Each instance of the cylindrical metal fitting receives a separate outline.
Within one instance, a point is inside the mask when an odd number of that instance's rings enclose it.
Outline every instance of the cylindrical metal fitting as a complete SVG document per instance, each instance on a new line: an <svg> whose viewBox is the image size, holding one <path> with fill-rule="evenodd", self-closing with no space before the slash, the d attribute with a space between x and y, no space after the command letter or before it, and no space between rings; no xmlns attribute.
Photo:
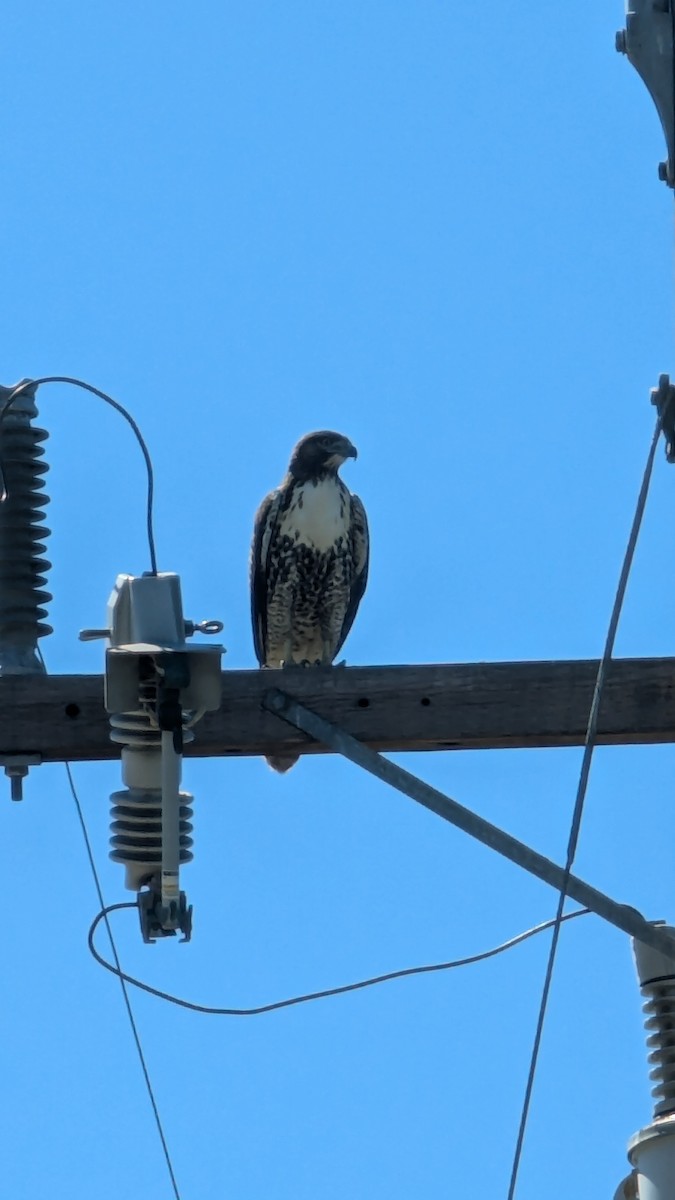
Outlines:
<svg viewBox="0 0 675 1200"><path fill-rule="evenodd" d="M5 498L0 504L0 674L43 674L44 668L37 655L37 639L52 633L52 627L44 622L47 612L45 605L53 598L44 588L50 564L43 556L46 548L44 542L51 531L42 523L49 498L44 491L43 477L49 466L41 460L45 452L41 446L49 434L31 423L38 411L35 402L35 386L31 386L12 403L0 425L0 464ZM0 386L0 411L14 389Z"/></svg>
<svg viewBox="0 0 675 1200"><path fill-rule="evenodd" d="M670 1116L653 1121L651 1125L641 1130L631 1139L628 1149L629 1159L635 1170L633 1176L625 1181L629 1189L625 1193L628 1197L635 1196L640 1200L668 1200L675 1195L675 1119Z"/></svg>

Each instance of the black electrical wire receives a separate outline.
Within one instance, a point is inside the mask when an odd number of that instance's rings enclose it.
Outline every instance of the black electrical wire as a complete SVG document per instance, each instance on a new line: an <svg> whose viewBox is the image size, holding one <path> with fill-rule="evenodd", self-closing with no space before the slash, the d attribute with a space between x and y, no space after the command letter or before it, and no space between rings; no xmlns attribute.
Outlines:
<svg viewBox="0 0 675 1200"><path fill-rule="evenodd" d="M107 915L111 909L105 909L100 880L96 866L83 812L75 786L70 764L66 761L65 766L71 792L74 802L98 898L105 916L105 922L116 967L112 968L118 976L131 1029L159 1136L175 1200L180 1200L180 1194L166 1138L148 1068L126 985L126 977L122 971L116 945Z"/></svg>
<svg viewBox="0 0 675 1200"><path fill-rule="evenodd" d="M251 1008L237 1008L208 1006L185 1000L151 986L121 971L116 954L114 965L106 960L97 950L94 943L96 929L103 919L108 926L108 917L111 912L139 908L136 902L122 902L103 907L91 924L88 935L88 945L91 953L97 962L107 970L119 977L121 982L130 984L160 999L189 1010L210 1015L235 1016L254 1016L309 1002L363 989L396 979L463 967L489 959L552 927L556 919L551 919L528 930L489 950L457 960L402 969L332 988L300 995ZM581 908L564 915L561 920L566 921L591 913L589 909Z"/></svg>
<svg viewBox="0 0 675 1200"><path fill-rule="evenodd" d="M17 398L33 387L54 383L69 384L85 390L98 397L122 415L130 426L136 438L144 458L147 474L147 493L146 516L147 536L150 560L151 574L158 574L154 532L153 508L154 502L154 475L152 462L147 445L137 424L127 409L121 404L103 391L84 381L73 377L59 376L49 376L23 382L14 389L0 410L0 428L9 409ZM8 498L2 461L0 459L0 501Z"/></svg>
<svg viewBox="0 0 675 1200"><path fill-rule="evenodd" d="M595 749L600 704L608 670L612 657L617 630L649 490L655 455L662 427L662 418L660 414L651 442L615 596L603 653L596 678L584 744L584 748L569 835L564 877L553 925L553 931L544 981L512 1167L507 1200L514 1199L542 1037L556 957L567 892L567 886L575 858L593 754Z"/></svg>

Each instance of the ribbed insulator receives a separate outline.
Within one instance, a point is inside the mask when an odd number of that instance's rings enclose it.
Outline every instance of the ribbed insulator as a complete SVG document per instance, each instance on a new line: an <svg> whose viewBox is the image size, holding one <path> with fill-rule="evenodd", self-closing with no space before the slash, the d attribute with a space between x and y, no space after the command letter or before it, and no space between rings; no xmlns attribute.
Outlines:
<svg viewBox="0 0 675 1200"><path fill-rule="evenodd" d="M124 746L122 753L126 781L130 786L111 795L111 845L110 858L126 866L126 888L137 891L162 869L162 799L159 771L161 732L152 722L149 710L110 714L111 740ZM192 860L192 794L179 791L179 861L181 865ZM156 698L154 685L141 684L139 701L152 705ZM194 740L194 733L189 729L183 729L183 742Z"/></svg>
<svg viewBox="0 0 675 1200"><path fill-rule="evenodd" d="M109 716L111 728L110 737L113 742L136 748L159 748L161 737L161 733L158 727L151 724L148 714L140 710L136 712L114 713ZM183 727L183 743L195 740L193 730Z"/></svg>
<svg viewBox="0 0 675 1200"><path fill-rule="evenodd" d="M111 794L111 859L127 867L128 885L133 889L137 889L160 872L162 859L162 810L161 793L155 790L144 792L139 789L126 789ZM194 797L189 793L180 791L180 865L193 860L192 847L192 805Z"/></svg>
<svg viewBox="0 0 675 1200"><path fill-rule="evenodd" d="M53 598L44 588L50 563L42 556L46 549L44 542L51 532L42 522L49 497L44 491L43 476L48 469L41 444L48 436L47 432L30 424L37 413L33 387L12 403L0 426L0 458L7 497L0 505L0 674L18 674L41 673L44 669L36 654L38 639L52 632L52 627L44 622L47 612L45 605ZM0 387L0 408L13 389Z"/></svg>
<svg viewBox="0 0 675 1200"><path fill-rule="evenodd" d="M641 989L645 1000L643 1007L647 1037L648 1059L650 1066L650 1078L653 1082L652 1095L655 1101L654 1118L675 1112L675 977L648 983Z"/></svg>

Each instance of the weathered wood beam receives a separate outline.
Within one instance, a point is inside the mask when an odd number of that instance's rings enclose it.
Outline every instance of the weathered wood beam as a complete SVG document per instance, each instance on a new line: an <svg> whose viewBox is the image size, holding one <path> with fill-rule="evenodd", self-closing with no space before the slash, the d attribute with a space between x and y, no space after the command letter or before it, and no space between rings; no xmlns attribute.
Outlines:
<svg viewBox="0 0 675 1200"><path fill-rule="evenodd" d="M597 668L596 660L335 668L283 671L226 671L222 677L223 691L220 711L205 716L196 728L196 740L184 748L187 756L260 755L298 749L317 753L324 749L262 708L262 698L271 686L278 686L370 747L384 751L556 747L582 744ZM120 753L110 740L107 715L103 707L103 676L0 677L0 754L37 754L44 761L113 759ZM600 714L598 742L605 745L675 742L675 659L617 659L610 668Z"/></svg>

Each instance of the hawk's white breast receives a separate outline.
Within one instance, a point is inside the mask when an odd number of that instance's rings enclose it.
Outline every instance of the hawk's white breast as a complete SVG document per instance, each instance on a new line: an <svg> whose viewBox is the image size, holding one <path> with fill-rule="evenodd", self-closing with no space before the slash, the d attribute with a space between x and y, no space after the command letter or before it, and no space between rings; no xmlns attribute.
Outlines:
<svg viewBox="0 0 675 1200"><path fill-rule="evenodd" d="M336 478L332 477L318 482L309 481L295 487L292 503L280 522L280 532L291 537L296 544L301 543L323 553L331 549L339 537L347 535L350 521L350 503L347 491Z"/></svg>

